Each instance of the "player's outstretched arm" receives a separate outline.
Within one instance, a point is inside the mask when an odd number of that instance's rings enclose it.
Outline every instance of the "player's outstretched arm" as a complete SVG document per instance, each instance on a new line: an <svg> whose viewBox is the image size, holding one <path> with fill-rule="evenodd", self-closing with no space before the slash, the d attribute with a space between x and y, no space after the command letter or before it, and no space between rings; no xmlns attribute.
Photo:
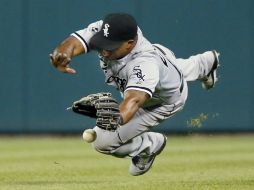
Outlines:
<svg viewBox="0 0 254 190"><path fill-rule="evenodd" d="M52 54L48 55L50 56L50 61L54 67L55 67L60 71L65 73L74 74L77 72L72 68L69 65L71 61L72 57L79 55L85 52L85 50L83 46L79 40L72 36L71 36L66 39L54 50Z"/></svg>
<svg viewBox="0 0 254 190"><path fill-rule="evenodd" d="M150 98L149 94L146 93L146 92L134 90L127 90L124 95L124 99L122 103L121 103L119 107L121 116L122 116L123 124L124 124L131 120L131 119L135 114L137 112L139 108L143 106L146 100Z"/></svg>

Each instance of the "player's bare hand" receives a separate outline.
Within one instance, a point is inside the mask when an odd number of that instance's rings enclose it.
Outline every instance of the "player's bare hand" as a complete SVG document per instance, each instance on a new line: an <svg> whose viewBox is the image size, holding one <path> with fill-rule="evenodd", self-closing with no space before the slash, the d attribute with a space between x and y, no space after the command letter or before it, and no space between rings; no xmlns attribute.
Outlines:
<svg viewBox="0 0 254 190"><path fill-rule="evenodd" d="M54 52L54 53L49 55L50 57L50 61L54 67L55 67L60 71L65 73L74 74L77 72L72 68L69 65L71 61L71 58L67 56L67 54L66 53L62 53Z"/></svg>

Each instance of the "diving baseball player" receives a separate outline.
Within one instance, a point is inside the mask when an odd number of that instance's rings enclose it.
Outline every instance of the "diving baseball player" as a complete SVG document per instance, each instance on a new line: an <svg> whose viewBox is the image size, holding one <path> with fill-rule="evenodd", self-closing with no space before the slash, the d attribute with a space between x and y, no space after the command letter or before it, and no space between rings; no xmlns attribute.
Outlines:
<svg viewBox="0 0 254 190"><path fill-rule="evenodd" d="M93 129L96 131L97 137L92 146L99 152L121 158L128 157L131 159L129 170L130 174L136 176L146 173L151 167L156 156L162 151L166 144L167 139L163 134L150 131L156 126L164 120L172 116L184 107L188 93L187 81L200 81L204 89L208 90L214 87L215 83L217 82L216 71L219 64L218 53L215 51L208 51L204 53L193 56L187 59L180 59L176 58L171 50L159 44L151 44L143 35L135 20L131 15L124 13L115 13L106 15L104 19L91 24L86 28L73 33L58 46L50 56L51 62L59 71L72 74L76 72L70 65L71 59L76 56L93 51L97 51L100 61L100 66L105 75L105 82L109 85L113 86L119 90L123 98L122 102L118 104L110 93L102 93L92 94L74 103L72 107L73 111L96 119L96 125Z"/></svg>

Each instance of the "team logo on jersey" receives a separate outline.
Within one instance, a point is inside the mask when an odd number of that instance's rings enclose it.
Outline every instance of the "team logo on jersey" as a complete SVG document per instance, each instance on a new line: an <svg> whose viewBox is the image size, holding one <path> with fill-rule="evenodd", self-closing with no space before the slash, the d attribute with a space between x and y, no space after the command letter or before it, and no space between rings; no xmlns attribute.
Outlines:
<svg viewBox="0 0 254 190"><path fill-rule="evenodd" d="M145 80L144 79L145 75L142 74L142 69L141 71L140 66L135 66L133 69L134 76L135 74L139 80L138 84L139 83L140 83Z"/></svg>
<svg viewBox="0 0 254 190"><path fill-rule="evenodd" d="M110 25L106 23L104 26L103 30L105 38L106 36L107 38L109 34L108 30L110 29L107 29L111 26Z"/></svg>
<svg viewBox="0 0 254 190"><path fill-rule="evenodd" d="M114 81L117 85L119 89L119 90L123 92L125 88L127 82L126 79L119 78L118 76L111 76L107 79L106 83L112 83Z"/></svg>

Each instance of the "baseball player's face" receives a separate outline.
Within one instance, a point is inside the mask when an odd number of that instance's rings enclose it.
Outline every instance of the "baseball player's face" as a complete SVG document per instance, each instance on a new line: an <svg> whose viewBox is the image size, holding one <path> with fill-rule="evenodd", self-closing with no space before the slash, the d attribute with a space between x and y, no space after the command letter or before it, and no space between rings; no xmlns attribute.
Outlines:
<svg viewBox="0 0 254 190"><path fill-rule="evenodd" d="M131 40L124 42L120 47L116 49L111 51L107 50L103 50L98 53L106 59L109 60L114 60L119 59L124 57L128 54L129 54L131 50L132 50L136 43L136 41L134 40Z"/></svg>

